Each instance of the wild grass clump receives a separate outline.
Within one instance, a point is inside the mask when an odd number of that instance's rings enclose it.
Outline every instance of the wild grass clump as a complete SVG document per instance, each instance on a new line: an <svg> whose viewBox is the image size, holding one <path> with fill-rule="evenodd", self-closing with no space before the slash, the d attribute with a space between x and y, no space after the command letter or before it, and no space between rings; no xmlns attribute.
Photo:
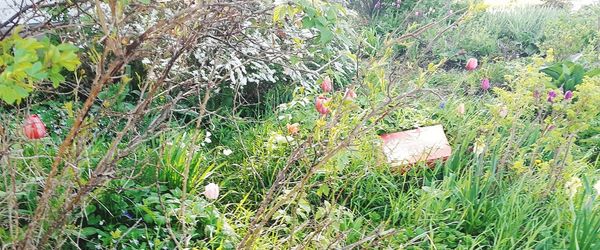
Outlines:
<svg viewBox="0 0 600 250"><path fill-rule="evenodd" d="M243 1L182 2L80 1L44 5L26 6L9 22L0 23L0 40L17 44L0 50L0 79L0 88L23 87L21 103L0 94L0 242L7 249L395 249L600 249L600 184L599 161L600 82L597 31L586 23L595 22L595 6L576 12L540 6L491 10L481 3L464 1L352 1L353 9L332 1L295 1L282 3ZM448 158L400 166L390 163L383 153L381 135L432 125L442 125L453 152ZM17 28L16 24L34 10L52 26ZM66 70L51 70L61 57L72 58ZM38 32L47 33L51 39L37 44ZM69 51L51 56L61 45Z"/></svg>

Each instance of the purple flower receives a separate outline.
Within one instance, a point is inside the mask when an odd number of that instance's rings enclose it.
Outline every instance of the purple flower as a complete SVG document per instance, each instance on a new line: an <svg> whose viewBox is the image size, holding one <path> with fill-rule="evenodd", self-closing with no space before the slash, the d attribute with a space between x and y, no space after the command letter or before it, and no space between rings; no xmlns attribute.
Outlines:
<svg viewBox="0 0 600 250"><path fill-rule="evenodd" d="M548 95L547 100L549 102L553 102L557 95L555 91L554 90L550 90L552 91L549 91L547 97Z"/></svg>
<svg viewBox="0 0 600 250"><path fill-rule="evenodd" d="M567 91L564 96L564 99L568 101L569 100L573 97L573 92L571 91Z"/></svg>
<svg viewBox="0 0 600 250"><path fill-rule="evenodd" d="M446 105L446 103L444 102L440 102L439 107L440 109L444 109Z"/></svg>
<svg viewBox="0 0 600 250"><path fill-rule="evenodd" d="M490 88L490 82L488 78L485 78L481 80L481 88L485 91L489 90Z"/></svg>
<svg viewBox="0 0 600 250"><path fill-rule="evenodd" d="M381 0L377 1L375 5L374 4L374 9L380 9L381 7L381 1L379 1Z"/></svg>

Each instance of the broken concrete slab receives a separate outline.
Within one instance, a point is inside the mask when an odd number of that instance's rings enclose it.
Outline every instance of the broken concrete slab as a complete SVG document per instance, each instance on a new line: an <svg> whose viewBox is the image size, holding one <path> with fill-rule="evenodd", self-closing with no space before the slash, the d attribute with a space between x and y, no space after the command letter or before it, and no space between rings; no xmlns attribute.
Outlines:
<svg viewBox="0 0 600 250"><path fill-rule="evenodd" d="M443 160L447 158L451 155L451 149L444 131L442 125L435 125L433 126L423 127L411 130L388 134L384 134L380 136L383 141L383 153L387 158L389 163L395 166L409 166L421 162L432 163L439 159Z"/></svg>

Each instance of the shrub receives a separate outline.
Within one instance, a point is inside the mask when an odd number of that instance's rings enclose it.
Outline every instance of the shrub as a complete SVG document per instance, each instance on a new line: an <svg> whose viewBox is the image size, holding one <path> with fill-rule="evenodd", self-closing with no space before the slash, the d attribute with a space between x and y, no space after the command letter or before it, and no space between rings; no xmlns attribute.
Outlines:
<svg viewBox="0 0 600 250"><path fill-rule="evenodd" d="M598 33L597 20L590 17L597 17L600 12L599 6L591 6L575 13L561 13L551 20L542 28L544 39L537 43L541 51L546 51L550 49L554 50L555 55L559 60L563 60L578 53L581 53L589 45L597 46Z"/></svg>
<svg viewBox="0 0 600 250"><path fill-rule="evenodd" d="M62 70L75 71L80 64L76 47L69 43L53 44L47 38L40 40L33 38L22 38L18 35L21 29L16 29L11 37L0 40L0 84L0 99L9 104L20 103L22 99L26 98L39 84L45 81L51 81L55 89L61 83L65 81L65 76L62 75Z"/></svg>

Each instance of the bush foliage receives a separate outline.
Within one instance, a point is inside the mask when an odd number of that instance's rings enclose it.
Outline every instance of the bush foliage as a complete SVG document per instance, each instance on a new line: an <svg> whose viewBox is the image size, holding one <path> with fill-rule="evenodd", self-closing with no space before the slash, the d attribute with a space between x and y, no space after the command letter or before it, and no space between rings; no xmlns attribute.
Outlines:
<svg viewBox="0 0 600 250"><path fill-rule="evenodd" d="M553 3L515 8L490 8L480 1L264 1L114 1L49 1L19 6L21 10L0 25L0 243L6 249L455 249L598 249L600 245L600 60L596 14L600 9L596 4L572 11ZM447 159L399 167L389 163L382 151L381 134L442 124L453 151ZM465 70L467 59L478 58L477 69ZM24 128L33 129L45 138L32 137ZM45 126L29 122L36 113ZM33 15L43 26L24 22Z"/></svg>

